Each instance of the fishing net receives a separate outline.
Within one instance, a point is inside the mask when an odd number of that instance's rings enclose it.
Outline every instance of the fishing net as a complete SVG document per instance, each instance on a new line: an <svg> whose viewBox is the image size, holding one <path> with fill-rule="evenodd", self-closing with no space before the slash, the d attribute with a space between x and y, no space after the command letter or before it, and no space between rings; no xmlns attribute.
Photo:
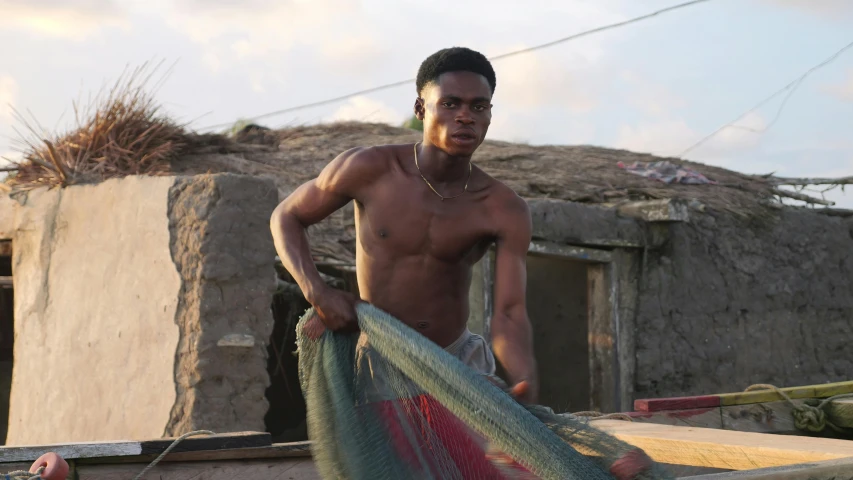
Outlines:
<svg viewBox="0 0 853 480"><path fill-rule="evenodd" d="M322 477L329 479L431 479L442 480L463 479L611 479L610 467L626 454L641 454L635 447L590 426L588 421L569 415L557 415L544 406L524 406L514 400L505 389L393 317L367 303L356 307L361 334L342 334L325 331L311 308L296 325L300 380L307 407L307 423L314 461ZM672 478L656 465L637 479ZM371 355L369 363L356 360L368 342Z"/></svg>

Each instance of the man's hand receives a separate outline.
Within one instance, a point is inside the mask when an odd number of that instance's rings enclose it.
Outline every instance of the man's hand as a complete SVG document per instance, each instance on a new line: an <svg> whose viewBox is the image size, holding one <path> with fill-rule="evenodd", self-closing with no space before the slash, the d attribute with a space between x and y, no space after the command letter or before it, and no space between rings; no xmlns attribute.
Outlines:
<svg viewBox="0 0 853 480"><path fill-rule="evenodd" d="M358 326L356 310L356 306L361 300L351 293L330 287L326 287L317 294L316 297L310 300L324 326L332 331L339 332L353 332L358 331Z"/></svg>
<svg viewBox="0 0 853 480"><path fill-rule="evenodd" d="M652 468L654 462L642 451L637 449L630 451L615 461L610 468L610 473L618 480L635 480L641 474L646 472Z"/></svg>
<svg viewBox="0 0 853 480"><path fill-rule="evenodd" d="M510 393L519 403L526 404L532 404L537 402L537 388L529 381L524 380L516 384L510 389Z"/></svg>

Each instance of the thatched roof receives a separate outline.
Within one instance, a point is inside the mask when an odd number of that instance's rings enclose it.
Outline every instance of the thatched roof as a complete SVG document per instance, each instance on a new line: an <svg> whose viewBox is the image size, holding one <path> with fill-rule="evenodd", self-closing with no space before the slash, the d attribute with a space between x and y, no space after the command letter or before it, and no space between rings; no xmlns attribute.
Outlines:
<svg viewBox="0 0 853 480"><path fill-rule="evenodd" d="M766 203L773 198L773 185L761 178L710 166L672 159L699 172L718 183L714 185L669 185L629 173L617 166L620 161L624 163L659 161L659 157L627 151L587 146L534 146L498 141L486 141L475 154L474 160L477 165L527 199L547 198L594 204L616 204L624 201L666 198L677 198L697 201L708 209L746 217L767 214ZM327 162L351 147L415 142L421 139L421 132L382 124L336 123L273 131L255 127L247 128L233 139L208 135L194 154L183 156L172 163L174 173L234 172L271 178L277 185L282 199L304 182L316 176ZM351 264L354 257L354 232L351 207L312 229L311 234L317 258Z"/></svg>

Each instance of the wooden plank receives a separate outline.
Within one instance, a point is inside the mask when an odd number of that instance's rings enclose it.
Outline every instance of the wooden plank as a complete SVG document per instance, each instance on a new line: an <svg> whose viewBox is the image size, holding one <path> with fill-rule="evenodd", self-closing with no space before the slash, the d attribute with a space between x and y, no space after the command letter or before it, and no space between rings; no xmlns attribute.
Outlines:
<svg viewBox="0 0 853 480"><path fill-rule="evenodd" d="M145 455L153 455L161 453L173 442L175 438L166 438L141 441L98 442L41 445L37 446L4 447L0 448L0 463L26 461L33 461L44 453L52 451L67 459L115 457ZM209 436L189 437L185 439L174 448L172 452L182 452L204 450L245 448L271 446L271 435L266 432L236 432Z"/></svg>
<svg viewBox="0 0 853 480"><path fill-rule="evenodd" d="M657 462L679 465L686 465L736 470L743 470L853 457L853 442L842 440L781 435L774 435L702 428L673 426L613 420L597 420L592 425L642 449Z"/></svg>
<svg viewBox="0 0 853 480"><path fill-rule="evenodd" d="M853 381L841 382L797 387L779 388L783 391L792 399L821 398L826 398L837 395L844 394L853 393ZM771 390L759 390L757 391L721 394L717 395L720 399L720 404L724 406L731 405L739 405L766 402L773 402L781 400L779 394Z"/></svg>
<svg viewBox="0 0 853 480"><path fill-rule="evenodd" d="M195 436L186 438L173 448L170 452L183 452L205 450L232 449L271 446L271 434L267 432L231 432L220 434ZM160 454L174 442L175 438L164 438L144 441L140 442L141 448L141 454Z"/></svg>
<svg viewBox="0 0 853 480"><path fill-rule="evenodd" d="M844 458L844 459L813 462L760 469L683 477L680 480L853 480L853 458Z"/></svg>
<svg viewBox="0 0 853 480"><path fill-rule="evenodd" d="M611 251L595 249L539 240L530 243L528 252L544 256L588 262L599 263L608 263L612 261Z"/></svg>
<svg viewBox="0 0 853 480"><path fill-rule="evenodd" d="M310 442L298 442L294 443L275 444L265 447L218 450L208 450L172 453L167 454L161 461L167 462L241 460L248 459L302 458L311 458ZM107 457L87 459L83 458L76 460L79 464L133 463L152 462L158 455L143 455L119 457Z"/></svg>
<svg viewBox="0 0 853 480"><path fill-rule="evenodd" d="M786 434L796 434L801 432L794 426L793 407L788 401L729 406L721 407L722 429L747 432ZM801 404L803 400L794 400L794 404Z"/></svg>
<svg viewBox="0 0 853 480"><path fill-rule="evenodd" d="M616 356L616 346L613 314L610 266L606 264L593 264L588 267L588 333L590 384L590 410L602 412L618 412L619 402L617 397L618 367L618 360Z"/></svg>
<svg viewBox="0 0 853 480"><path fill-rule="evenodd" d="M827 405L827 415L829 420L838 427L853 428L853 398L846 398L842 399L834 400Z"/></svg>
<svg viewBox="0 0 853 480"><path fill-rule="evenodd" d="M147 480L227 480L255 478L260 479L291 480L321 480L312 459L282 459L280 460L241 460L210 462L195 462L161 463L152 468L142 479ZM126 480L135 478L148 464L81 465L77 467L77 480Z"/></svg>
<svg viewBox="0 0 853 480"><path fill-rule="evenodd" d="M5 447L0 448L0 463L34 461L43 454L49 452L54 452L66 459L89 458L138 455L142 453L142 448L140 442L100 442L86 443L56 444L33 446Z"/></svg>
<svg viewBox="0 0 853 480"><path fill-rule="evenodd" d="M668 410L685 410L720 407L720 397L713 395L705 396L679 397L645 399L637 399L634 403L634 410L641 412L656 412Z"/></svg>
<svg viewBox="0 0 853 480"><path fill-rule="evenodd" d="M13 277L11 276L0 276L0 286L12 286L13 284Z"/></svg>
<svg viewBox="0 0 853 480"><path fill-rule="evenodd" d="M721 416L720 407L712 408L655 412L631 412L627 414L636 422L678 426L688 426L706 428L723 429L723 422Z"/></svg>
<svg viewBox="0 0 853 480"><path fill-rule="evenodd" d="M758 390L754 391L695 396L645 399L635 400L634 410L641 411L683 410L697 408L708 408L718 406L744 405L748 404L776 402L780 400L780 395L772 390ZM797 387L780 388L792 399L825 398L837 395L853 393L853 381Z"/></svg>

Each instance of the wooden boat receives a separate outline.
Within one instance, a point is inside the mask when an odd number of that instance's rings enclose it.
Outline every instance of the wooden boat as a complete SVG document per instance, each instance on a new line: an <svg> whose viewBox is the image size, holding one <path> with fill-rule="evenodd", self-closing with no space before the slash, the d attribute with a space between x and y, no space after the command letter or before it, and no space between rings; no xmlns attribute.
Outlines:
<svg viewBox="0 0 853 480"><path fill-rule="evenodd" d="M845 393L853 393L853 382L782 389L790 399L780 402L778 394L766 391L689 397L637 400L634 412L624 413L633 420L593 419L595 426L645 450L655 461L671 466L674 473L685 480L853 480L853 440L802 435L793 425L791 413L795 406L813 399L823 399ZM321 480L311 458L309 442L273 444L268 433L245 432L185 438L142 478L165 480L230 480L238 478L266 478L280 480ZM0 448L0 473L27 469L33 461L45 452L53 451L65 458L71 467L68 478L80 480L132 480L173 443L172 438L144 441L101 442ZM842 399L837 409L827 411L847 411L853 401ZM849 420L836 418L832 421L844 423Z"/></svg>
<svg viewBox="0 0 853 480"><path fill-rule="evenodd" d="M841 480L853 479L853 442L846 440L801 437L745 432L725 431L692 427L637 423L614 420L597 421L598 426L645 449L656 460L676 467L674 471L688 473L679 477L685 480ZM186 439L142 477L149 480L231 480L239 478L264 478L280 480L321 480L310 457L309 442L281 444L269 443L269 434L248 432ZM34 460L47 451L54 451L66 458L71 468L68 480L134 480L171 442L171 438L148 441L99 442L25 447L8 447L0 449L0 473L27 469Z"/></svg>

